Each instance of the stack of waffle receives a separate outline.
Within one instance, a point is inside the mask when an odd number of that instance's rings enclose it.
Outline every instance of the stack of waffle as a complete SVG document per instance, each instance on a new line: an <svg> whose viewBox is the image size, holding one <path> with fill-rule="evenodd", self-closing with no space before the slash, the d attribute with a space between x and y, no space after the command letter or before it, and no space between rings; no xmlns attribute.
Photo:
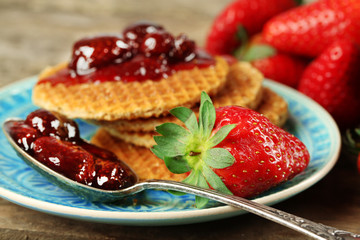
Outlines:
<svg viewBox="0 0 360 240"><path fill-rule="evenodd" d="M216 65L211 67L191 70L179 71L168 78L157 81L133 82L129 83L115 82L107 82L99 84L78 84L67 86L63 84L53 85L49 83L38 84L34 87L33 98L34 103L46 109L59 112L71 118L83 118L101 127L92 138L92 142L113 152L136 172L140 179L164 179L181 181L185 178L185 174L174 174L167 170L164 162L151 153L149 148L155 144L153 139L155 127L161 123L170 122L181 123L168 114L169 109L179 106L191 107L196 114L198 109L201 92L206 91L212 98L215 107L230 105L238 105L253 109L268 117L275 125L282 126L287 117L287 104L285 100L269 89L263 86L263 75L248 63L240 62L229 66L223 58L217 58ZM43 78L49 76L60 69L53 68L44 72L41 76Z"/></svg>

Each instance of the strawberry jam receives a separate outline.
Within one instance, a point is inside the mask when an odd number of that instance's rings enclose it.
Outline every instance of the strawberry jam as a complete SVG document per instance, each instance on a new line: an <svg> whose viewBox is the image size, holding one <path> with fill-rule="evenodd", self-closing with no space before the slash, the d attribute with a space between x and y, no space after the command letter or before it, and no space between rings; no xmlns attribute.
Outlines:
<svg viewBox="0 0 360 240"><path fill-rule="evenodd" d="M71 60L67 68L62 69L53 75L43 79L38 83L49 82L55 84L62 83L68 85L83 83L98 83L110 81L120 81L127 82L151 80L157 80L168 77L177 71L182 70L187 70L197 67L199 68L208 67L215 64L213 57L196 47L195 42L189 39L186 35L182 34L175 37L168 32L161 26L156 24L145 22L139 22L126 27L122 33L111 35L101 35L82 39L76 42L73 47L72 56Z"/></svg>
<svg viewBox="0 0 360 240"><path fill-rule="evenodd" d="M73 121L57 113L53 113L42 109L38 109L27 116L26 120L12 121L6 122L5 129L9 134L21 148L40 162L55 171L71 179L83 184L97 188L108 190L115 190L129 187L135 183L136 177L129 167L119 160L113 153L89 143L80 138L80 134L77 124Z"/></svg>

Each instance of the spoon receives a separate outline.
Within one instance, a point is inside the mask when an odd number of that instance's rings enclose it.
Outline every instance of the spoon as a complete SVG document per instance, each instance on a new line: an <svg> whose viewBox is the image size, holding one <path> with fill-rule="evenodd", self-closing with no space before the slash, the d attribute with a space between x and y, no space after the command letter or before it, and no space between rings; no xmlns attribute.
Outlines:
<svg viewBox="0 0 360 240"><path fill-rule="evenodd" d="M236 208L242 209L292 229L312 238L322 240L327 239L346 240L355 239L360 240L360 234L356 234L314 222L291 214L247 199L235 196L221 193L215 190L206 189L180 182L164 180L152 180L140 181L137 177L135 185L119 190L104 190L92 187L79 183L64 176L49 168L38 161L17 145L16 143L6 130L5 126L6 122L15 119L8 119L3 125L3 130L7 139L18 155L29 165L52 182L65 190L73 193L88 200L96 202L108 202L115 201L120 199L148 189L171 190L191 194L210 199L223 203Z"/></svg>

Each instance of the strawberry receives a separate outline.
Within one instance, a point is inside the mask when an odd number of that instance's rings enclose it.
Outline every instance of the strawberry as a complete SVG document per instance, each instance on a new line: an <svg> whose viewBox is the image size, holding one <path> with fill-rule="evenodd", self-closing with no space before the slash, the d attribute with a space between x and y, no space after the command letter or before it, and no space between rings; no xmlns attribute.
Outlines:
<svg viewBox="0 0 360 240"><path fill-rule="evenodd" d="M359 152L357 159L357 165L358 171L360 174L360 154Z"/></svg>
<svg viewBox="0 0 360 240"><path fill-rule="evenodd" d="M251 64L261 72L262 72L265 77L276 81L282 83L291 87L296 88L301 77L301 75L304 70L306 66L305 62L298 58L287 54L278 53L273 56L268 57L251 61Z"/></svg>
<svg viewBox="0 0 360 240"><path fill-rule="evenodd" d="M296 56L280 52L269 44L264 43L261 34L255 34L250 40L247 46L239 49L238 56L237 56L240 60L244 61L248 61L256 68L261 72L262 72L265 77L284 84L294 88L296 88L307 63L303 58Z"/></svg>
<svg viewBox="0 0 360 240"><path fill-rule="evenodd" d="M360 123L360 98L358 97L360 90L360 50L358 46L349 40L343 39L337 41L332 44L307 67L300 81L298 90L316 101L326 109L334 118L341 127L349 127Z"/></svg>
<svg viewBox="0 0 360 240"><path fill-rule="evenodd" d="M346 0L320 0L310 4L295 8L281 14L273 18L266 23L263 30L263 34L265 41L282 51L290 53L313 57L317 56L330 44L338 38L348 38L360 44L360 1Z"/></svg>
<svg viewBox="0 0 360 240"><path fill-rule="evenodd" d="M169 170L175 173L184 173L189 172L189 176L183 181L206 188L212 188L222 192L243 197L252 197L295 176L307 167L309 160L309 154L304 144L298 139L284 130L272 124L267 118L252 110L237 106L228 106L215 109L208 95L203 92L201 98L199 122L191 110L183 107L179 107L169 111L186 124L187 129L173 123L166 123L156 127L156 131L162 135L153 137L157 144L152 149L153 153L164 161ZM197 198L197 206L200 207L207 203L205 199Z"/></svg>
<svg viewBox="0 0 360 240"><path fill-rule="evenodd" d="M281 12L296 6L295 0L236 0L231 3L217 16L212 25L206 40L206 50L212 54L231 54L233 50L243 42L247 37L252 35L261 31L263 26L267 20Z"/></svg>

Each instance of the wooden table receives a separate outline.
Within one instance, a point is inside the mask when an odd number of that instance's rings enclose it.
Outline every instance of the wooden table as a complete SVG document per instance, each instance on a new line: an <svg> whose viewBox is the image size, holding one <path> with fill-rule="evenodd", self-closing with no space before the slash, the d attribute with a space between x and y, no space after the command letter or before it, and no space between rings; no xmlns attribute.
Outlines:
<svg viewBox="0 0 360 240"><path fill-rule="evenodd" d="M0 0L0 87L38 73L46 66L69 60L72 43L80 37L101 32L117 32L129 23L141 19L156 21L164 25L174 33L186 32L189 36L197 41L199 45L203 45L206 34L214 17L230 0L180 0L164 1L104 0L80 1L64 0L60 1L30 0L24 1ZM0 239L59 239L63 240L70 239L157 239L161 240L174 239L268 239L306 239L304 236L284 227L251 214L247 214L227 219L198 224L175 226L151 227L124 226L85 222L49 215L18 206L1 199L0 204ZM275 206L276 208L341 229L360 233L360 177L355 168L355 164L347 157L341 156L336 166L326 177L313 187Z"/></svg>

